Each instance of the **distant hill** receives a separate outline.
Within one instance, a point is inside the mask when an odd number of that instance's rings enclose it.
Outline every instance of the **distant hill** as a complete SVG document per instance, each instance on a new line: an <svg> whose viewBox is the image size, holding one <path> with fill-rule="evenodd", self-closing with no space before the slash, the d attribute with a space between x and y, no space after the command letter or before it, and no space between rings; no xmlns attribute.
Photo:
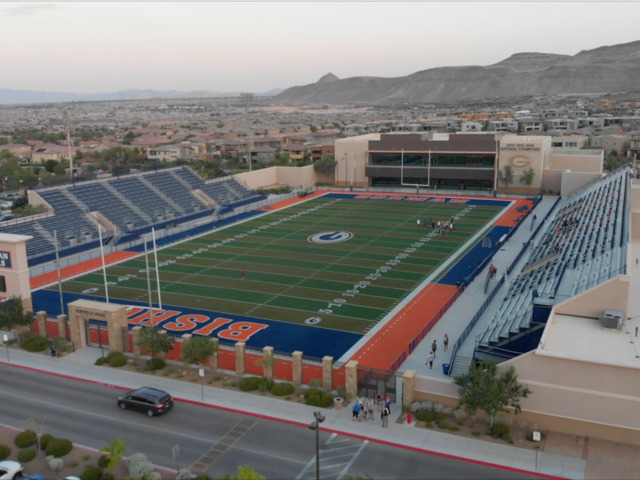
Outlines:
<svg viewBox="0 0 640 480"><path fill-rule="evenodd" d="M130 90L108 93L84 94L77 94L65 92L45 92L25 90L0 89L0 104L16 104L49 103L77 101L103 101L126 100L136 100L160 98L168 99L183 98L205 98L228 97L239 96L241 92L186 91L182 91L172 90L168 91L150 90ZM274 89L267 92L253 94L257 96L273 96L282 92L282 89Z"/></svg>
<svg viewBox="0 0 640 480"><path fill-rule="evenodd" d="M314 84L288 88L272 100L282 103L313 103L346 104L353 103L382 104L448 102L463 100L518 97L522 96L591 93L629 92L640 90L640 41L625 44L601 47L580 52L574 56L533 52L516 54L494 65L482 66L442 67L420 71L407 76L393 78L371 77L353 77L339 80L334 74L327 74Z"/></svg>

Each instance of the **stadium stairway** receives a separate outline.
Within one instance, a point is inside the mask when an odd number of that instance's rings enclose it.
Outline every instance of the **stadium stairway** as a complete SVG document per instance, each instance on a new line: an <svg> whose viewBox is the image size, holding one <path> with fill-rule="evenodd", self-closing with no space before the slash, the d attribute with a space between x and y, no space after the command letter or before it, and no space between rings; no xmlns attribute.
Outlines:
<svg viewBox="0 0 640 480"><path fill-rule="evenodd" d="M467 327L469 322L488 295L498 284L498 277L505 274L523 247L531 238L532 232L528 218L513 235L496 253L491 262L498 270L498 276L491 280L486 295L484 290L485 274L480 274L475 278L424 339L400 366L399 372L414 370L420 375L445 379L450 377L443 372L442 364L451 364L451 347L458 339ZM457 372L458 362L470 362L473 355L477 336L486 328L488 319L494 315L510 285L509 279L516 275L512 273L501 286L495 297L461 346L453 363L453 373ZM555 205L557 196L545 196L532 212L536 214L538 221L542 221ZM437 357L432 370L425 364L433 339L437 340L438 346ZM528 255L524 255L513 268L512 272L518 272L526 263ZM442 351L442 340L446 332L449 338L449 352ZM533 241L539 240L545 230L544 226L538 232ZM488 266L484 269L488 271Z"/></svg>

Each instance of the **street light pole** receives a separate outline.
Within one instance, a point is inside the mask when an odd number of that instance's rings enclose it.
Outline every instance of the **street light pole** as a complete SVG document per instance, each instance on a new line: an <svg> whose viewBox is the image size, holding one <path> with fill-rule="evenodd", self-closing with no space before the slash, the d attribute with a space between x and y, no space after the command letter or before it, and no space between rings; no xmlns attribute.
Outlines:
<svg viewBox="0 0 640 480"><path fill-rule="evenodd" d="M315 444L316 452L316 480L320 480L320 475L319 452L319 439L320 425L325 419L324 415L319 411L315 411L314 414L315 421L309 425L309 429L315 430L316 434L316 446Z"/></svg>

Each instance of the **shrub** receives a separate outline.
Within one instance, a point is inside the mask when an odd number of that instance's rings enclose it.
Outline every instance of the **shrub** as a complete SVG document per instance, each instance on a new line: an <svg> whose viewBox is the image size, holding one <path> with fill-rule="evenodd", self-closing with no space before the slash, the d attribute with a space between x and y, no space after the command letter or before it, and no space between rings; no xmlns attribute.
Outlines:
<svg viewBox="0 0 640 480"><path fill-rule="evenodd" d="M106 359L102 357L96 358L95 365L100 366L104 365L106 363Z"/></svg>
<svg viewBox="0 0 640 480"><path fill-rule="evenodd" d="M428 410L419 410L415 415L416 419L420 421L427 422L432 422L434 419L434 414L432 411Z"/></svg>
<svg viewBox="0 0 640 480"><path fill-rule="evenodd" d="M81 476L82 480L100 480L102 476L102 469L96 466L92 465L87 465L84 471Z"/></svg>
<svg viewBox="0 0 640 480"><path fill-rule="evenodd" d="M71 441L66 439L60 438L53 438L47 446L46 451L47 456L61 457L68 454L73 448L73 445Z"/></svg>
<svg viewBox="0 0 640 480"><path fill-rule="evenodd" d="M312 379L311 381L310 379L309 385L312 389L315 388L321 387L322 385L322 380L320 379Z"/></svg>
<svg viewBox="0 0 640 480"><path fill-rule="evenodd" d="M29 448L22 450L19 452L17 457L19 462L25 463L30 461L34 459L36 455L36 451L34 449Z"/></svg>
<svg viewBox="0 0 640 480"><path fill-rule="evenodd" d="M108 362L111 367L119 367L123 366L127 363L127 359L123 354L119 352L115 352L115 354L110 357L110 359L108 355L107 360Z"/></svg>
<svg viewBox="0 0 640 480"><path fill-rule="evenodd" d="M109 472L103 472L101 480L115 480L115 478L113 474Z"/></svg>
<svg viewBox="0 0 640 480"><path fill-rule="evenodd" d="M130 478L142 478L154 471L153 470L153 465L148 461L146 456L141 453L136 453L127 458L127 464Z"/></svg>
<svg viewBox="0 0 640 480"><path fill-rule="evenodd" d="M30 430L25 430L17 435L14 441L15 445L19 448L25 448L29 447L33 445L37 442L37 435L34 431Z"/></svg>
<svg viewBox="0 0 640 480"><path fill-rule="evenodd" d="M107 467L109 463L109 459L107 455L101 455L99 459L98 460L98 466L102 469L108 468Z"/></svg>
<svg viewBox="0 0 640 480"><path fill-rule="evenodd" d="M58 352L59 353L63 353L69 351L70 349L69 343L66 338L59 336L52 338L52 340L53 344Z"/></svg>
<svg viewBox="0 0 640 480"><path fill-rule="evenodd" d="M180 469L175 478L175 480L190 480L194 478L194 477L190 470L186 469Z"/></svg>
<svg viewBox="0 0 640 480"><path fill-rule="evenodd" d="M59 472L63 469L64 465L64 460L60 458L51 457L47 457L48 463L49 468L53 471L55 472Z"/></svg>
<svg viewBox="0 0 640 480"><path fill-rule="evenodd" d="M50 345L49 341L45 338L38 336L34 336L29 338L21 343L21 348L30 352L41 352L46 350Z"/></svg>
<svg viewBox="0 0 640 480"><path fill-rule="evenodd" d="M333 397L331 394L327 393L322 390L318 389L309 389L305 394L306 401L304 402L308 405L322 407L330 407L333 403ZM313 392L308 395L306 395L310 392Z"/></svg>
<svg viewBox="0 0 640 480"><path fill-rule="evenodd" d="M260 377L244 377L240 382L239 386L240 390L245 391L253 391L258 389L259 387Z"/></svg>
<svg viewBox="0 0 640 480"><path fill-rule="evenodd" d="M282 383L275 383L271 390L272 394L278 396L284 396L292 394L294 392L295 388L292 383L284 382Z"/></svg>
<svg viewBox="0 0 640 480"><path fill-rule="evenodd" d="M148 370L155 371L163 369L166 365L165 361L161 358L157 357L152 357L149 361L147 366Z"/></svg>
<svg viewBox="0 0 640 480"><path fill-rule="evenodd" d="M192 480L212 480L212 478L206 475L199 475L193 478L195 479Z"/></svg>
<svg viewBox="0 0 640 480"><path fill-rule="evenodd" d="M40 437L40 449L45 451L49 443L54 437L50 434L45 434Z"/></svg>
<svg viewBox="0 0 640 480"><path fill-rule="evenodd" d="M10 456L11 452L11 448L6 445L0 445L0 461L4 460Z"/></svg>
<svg viewBox="0 0 640 480"><path fill-rule="evenodd" d="M497 438L501 438L508 437L510 432L509 426L503 423L497 423L493 425L491 432L492 436Z"/></svg>

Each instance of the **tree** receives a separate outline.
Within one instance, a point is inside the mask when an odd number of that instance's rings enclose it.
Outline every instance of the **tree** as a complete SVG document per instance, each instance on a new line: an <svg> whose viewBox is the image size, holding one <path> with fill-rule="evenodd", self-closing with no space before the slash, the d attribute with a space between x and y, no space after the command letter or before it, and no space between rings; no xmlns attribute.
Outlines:
<svg viewBox="0 0 640 480"><path fill-rule="evenodd" d="M100 449L101 452L105 452L107 454L105 456L107 460L106 469L111 470L115 468L120 464L123 455L127 448L126 444L123 438L117 437L111 439L109 445Z"/></svg>
<svg viewBox="0 0 640 480"><path fill-rule="evenodd" d="M520 179L520 182L527 187L527 191L530 188L533 182L535 176L535 172L533 168L530 165L528 168L524 170L522 175Z"/></svg>
<svg viewBox="0 0 640 480"><path fill-rule="evenodd" d="M185 363L192 364L202 364L217 351L215 343L208 337L197 336L184 342L182 346L182 358Z"/></svg>
<svg viewBox="0 0 640 480"><path fill-rule="evenodd" d="M316 172L328 175L334 174L336 165L336 162L333 156L324 156L319 160L314 163L314 169Z"/></svg>
<svg viewBox="0 0 640 480"><path fill-rule="evenodd" d="M615 170L620 167L621 164L617 155L614 151L605 159L604 166L604 167L607 171L611 171Z"/></svg>
<svg viewBox="0 0 640 480"><path fill-rule="evenodd" d="M507 407L512 407L517 415L521 411L520 398L527 398L531 392L529 388L518 384L514 367L510 366L503 374L497 376L497 364L493 361L486 361L480 364L470 366L468 373L454 377L454 383L459 386L458 390L460 398L457 408L464 408L470 415L474 415L478 410L482 410L488 415L491 429L493 426L495 417L498 412L508 412Z"/></svg>
<svg viewBox="0 0 640 480"><path fill-rule="evenodd" d="M25 312L23 306L21 297L14 296L0 303L0 329L9 330L18 326L26 326L30 325L33 319L33 312Z"/></svg>
<svg viewBox="0 0 640 480"><path fill-rule="evenodd" d="M265 480L265 477L257 472L251 467L247 465L238 466L236 476L232 477L228 474L227 474L220 478L220 480Z"/></svg>
<svg viewBox="0 0 640 480"><path fill-rule="evenodd" d="M505 187L505 189L508 189L509 185L513 183L513 170L510 165L506 165L502 170L498 170L497 175L497 179L498 183L502 183Z"/></svg>
<svg viewBox="0 0 640 480"><path fill-rule="evenodd" d="M54 173L55 169L59 162L55 160L51 159L49 159L45 161L44 166L45 170L51 173Z"/></svg>
<svg viewBox="0 0 640 480"><path fill-rule="evenodd" d="M175 340L170 336L166 334L162 334L160 330L153 327L145 327L140 331L137 346L148 349L154 358L161 353L167 353L171 350Z"/></svg>

